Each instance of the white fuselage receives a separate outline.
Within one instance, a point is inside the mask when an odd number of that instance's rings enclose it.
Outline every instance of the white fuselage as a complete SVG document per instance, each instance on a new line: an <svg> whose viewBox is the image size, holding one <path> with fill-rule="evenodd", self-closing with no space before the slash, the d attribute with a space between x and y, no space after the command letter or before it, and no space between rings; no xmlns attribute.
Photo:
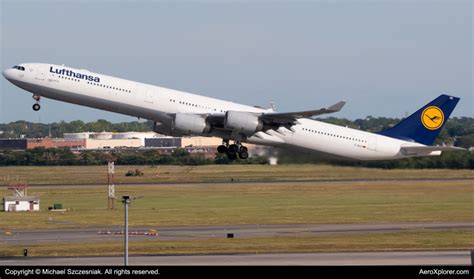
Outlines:
<svg viewBox="0 0 474 279"><path fill-rule="evenodd" d="M5 77L14 84L36 95L62 101L161 122L165 121L172 114L180 113L213 114L224 114L227 110L249 112L264 113L268 110L165 88L95 73L85 70L75 69L58 65L34 63L36 64L20 64L26 66L26 70L22 72L11 69L4 71ZM264 145L299 148L327 153L349 158L364 160L396 159L410 156L405 155L400 152L401 146L423 146L417 143L404 141L376 134L330 124L306 118L301 118L289 129L282 127L277 130L260 131L247 138L246 142ZM438 150L423 155L439 155ZM220 135L211 133L206 135Z"/></svg>

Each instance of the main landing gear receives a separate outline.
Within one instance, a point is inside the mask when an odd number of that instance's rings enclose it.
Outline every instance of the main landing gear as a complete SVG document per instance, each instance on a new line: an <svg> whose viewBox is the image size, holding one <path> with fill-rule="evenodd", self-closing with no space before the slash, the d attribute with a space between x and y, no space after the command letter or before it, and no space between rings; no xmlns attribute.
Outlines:
<svg viewBox="0 0 474 279"><path fill-rule="evenodd" d="M41 107L39 103L41 97L38 95L33 95L33 99L37 100L36 101L36 102L32 107L34 111L39 111Z"/></svg>
<svg viewBox="0 0 474 279"><path fill-rule="evenodd" d="M226 153L229 160L233 160L237 159L237 155L240 159L247 159L249 156L247 147L243 146L240 142L237 141L233 144L229 145L228 139L227 141L224 141L222 145L218 146L217 150L219 154L220 153Z"/></svg>

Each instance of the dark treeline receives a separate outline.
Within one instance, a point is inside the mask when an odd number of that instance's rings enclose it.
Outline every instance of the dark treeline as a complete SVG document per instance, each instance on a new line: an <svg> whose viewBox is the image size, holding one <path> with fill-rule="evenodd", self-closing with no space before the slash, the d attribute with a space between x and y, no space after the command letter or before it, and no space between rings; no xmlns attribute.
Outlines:
<svg viewBox="0 0 474 279"><path fill-rule="evenodd" d="M218 154L213 158L207 158L199 154L191 154L183 149L176 149L171 155L161 154L158 150L139 151L141 152L124 150L109 152L92 151L74 152L67 148L35 148L24 151L6 151L0 152L0 166L27 165L27 166L70 165L102 165L107 163L107 161L112 160L121 165L195 165L218 164L266 164L268 161L266 157L252 157L246 160L229 161L225 155ZM452 152L444 152L441 156L382 161L358 161L332 157L333 156L322 154L311 154L281 149L277 151L280 164L327 164L343 166L354 166L391 169L396 168L440 168L463 169L474 169L474 153L460 151Z"/></svg>
<svg viewBox="0 0 474 279"><path fill-rule="evenodd" d="M9 165L96 165L103 164L112 158L119 164L136 165L156 165L163 164L186 165L217 164L262 164L267 162L266 158L260 157L229 162L225 156L217 155L212 159L197 155L192 155L182 149L178 149L171 155L160 155L155 149L143 152L125 151L116 151L112 154L94 151L86 151L79 153L74 153L66 148L46 149L42 147L24 151L25 152L9 151L0 152L0 165L4 166ZM387 168L433 168L474 169L474 154L467 152L444 152L442 156L383 161L358 161L336 158L322 154L311 154L286 150L278 150L279 163L323 163L336 165ZM107 131L114 132L141 131L150 131L153 125L152 121L144 122L134 122L112 123L105 120L99 120L95 122L85 123L81 121L61 122L48 124L34 123L19 121L6 124L0 124L1 138L17 138L23 135L29 138L35 138L48 136L55 137L62 137L63 133L92 131L97 132ZM437 140L436 144L452 144L466 148L474 146L474 118L462 117L449 119ZM380 118L369 117L353 121L346 119L333 118L319 119L323 121L339 125L373 132L382 130L396 124L400 119L378 117Z"/></svg>
<svg viewBox="0 0 474 279"><path fill-rule="evenodd" d="M256 157L245 160L237 160L233 162L229 161L225 155L217 154L213 159L204 157L202 154L191 154L184 149L178 148L173 151L171 155L161 154L158 150L136 151L123 150L110 152L91 151L73 152L68 148L47 148L37 147L37 148L21 151L4 151L0 152L0 166L51 166L94 165L102 165L107 163L107 161L114 161L118 164L123 165L195 165L218 164L264 164L267 162L266 158L260 157Z"/></svg>

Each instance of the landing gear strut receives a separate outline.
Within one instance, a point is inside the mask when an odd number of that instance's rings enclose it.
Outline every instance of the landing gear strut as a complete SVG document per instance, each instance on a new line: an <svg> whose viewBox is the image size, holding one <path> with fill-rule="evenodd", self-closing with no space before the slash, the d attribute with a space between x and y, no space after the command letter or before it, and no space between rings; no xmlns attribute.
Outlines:
<svg viewBox="0 0 474 279"><path fill-rule="evenodd" d="M32 107L34 111L39 111L41 107L39 103L41 97L38 95L33 95L33 99L37 100L36 101L36 102Z"/></svg>
<svg viewBox="0 0 474 279"><path fill-rule="evenodd" d="M249 156L247 147L243 146L239 141L237 141L233 144L229 145L229 141L225 140L222 145L218 146L217 151L220 153L226 153L229 160L233 160L237 159L237 155L240 159L247 159Z"/></svg>

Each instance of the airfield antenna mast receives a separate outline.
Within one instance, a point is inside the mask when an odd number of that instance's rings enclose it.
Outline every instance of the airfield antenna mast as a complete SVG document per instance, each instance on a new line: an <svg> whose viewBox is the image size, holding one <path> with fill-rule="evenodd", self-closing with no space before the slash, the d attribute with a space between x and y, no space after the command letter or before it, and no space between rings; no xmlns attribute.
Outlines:
<svg viewBox="0 0 474 279"><path fill-rule="evenodd" d="M108 164L108 209L114 209L115 201L115 196L114 177L114 163L113 161L109 161Z"/></svg>
<svg viewBox="0 0 474 279"><path fill-rule="evenodd" d="M23 197L27 197L27 191L28 185L25 183L21 183L17 182L15 183L9 183L7 187L9 190L13 190L14 192L14 196L17 197L21 198Z"/></svg>

